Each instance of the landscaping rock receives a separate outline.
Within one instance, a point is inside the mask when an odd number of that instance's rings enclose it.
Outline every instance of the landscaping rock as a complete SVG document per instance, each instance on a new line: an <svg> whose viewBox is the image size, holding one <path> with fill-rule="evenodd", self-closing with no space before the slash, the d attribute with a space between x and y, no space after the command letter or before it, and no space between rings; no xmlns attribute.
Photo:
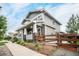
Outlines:
<svg viewBox="0 0 79 59"><path fill-rule="evenodd" d="M52 55L55 56L79 56L79 53L70 51L62 48L57 49Z"/></svg>

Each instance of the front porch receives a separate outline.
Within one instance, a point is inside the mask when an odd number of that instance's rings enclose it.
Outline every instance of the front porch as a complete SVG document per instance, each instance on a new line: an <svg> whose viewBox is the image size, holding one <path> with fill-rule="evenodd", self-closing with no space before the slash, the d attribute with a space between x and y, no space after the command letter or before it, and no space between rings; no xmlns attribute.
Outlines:
<svg viewBox="0 0 79 59"><path fill-rule="evenodd" d="M22 40L26 41L27 40L35 40L35 36L39 36L40 34L40 36L45 34L45 29L43 24L42 23L38 23L32 22L24 26L19 29L18 30L18 38L19 36Z"/></svg>

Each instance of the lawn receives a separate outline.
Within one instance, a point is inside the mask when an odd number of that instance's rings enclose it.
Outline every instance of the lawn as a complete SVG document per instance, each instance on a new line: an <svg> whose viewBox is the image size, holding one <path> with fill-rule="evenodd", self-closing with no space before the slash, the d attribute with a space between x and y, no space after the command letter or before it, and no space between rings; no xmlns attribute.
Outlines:
<svg viewBox="0 0 79 59"><path fill-rule="evenodd" d="M77 41L77 45L79 45L79 41Z"/></svg>
<svg viewBox="0 0 79 59"><path fill-rule="evenodd" d="M3 40L1 41L0 42L0 46L5 45L5 43L8 43L4 40Z"/></svg>

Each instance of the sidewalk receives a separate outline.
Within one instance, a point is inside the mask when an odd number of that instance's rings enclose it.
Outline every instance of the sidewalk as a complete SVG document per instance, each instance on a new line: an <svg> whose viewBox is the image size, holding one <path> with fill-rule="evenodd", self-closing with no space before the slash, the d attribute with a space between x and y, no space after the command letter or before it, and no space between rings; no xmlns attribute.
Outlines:
<svg viewBox="0 0 79 59"><path fill-rule="evenodd" d="M13 56L46 56L44 55L30 49L25 47L18 44L13 43L9 42L10 43L6 43L6 45L9 49L11 52Z"/></svg>

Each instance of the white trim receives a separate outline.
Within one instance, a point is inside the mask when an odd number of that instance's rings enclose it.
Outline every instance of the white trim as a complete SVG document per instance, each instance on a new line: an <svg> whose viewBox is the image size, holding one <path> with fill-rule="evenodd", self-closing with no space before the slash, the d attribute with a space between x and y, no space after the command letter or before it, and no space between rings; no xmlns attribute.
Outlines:
<svg viewBox="0 0 79 59"><path fill-rule="evenodd" d="M33 33L37 33L37 26L36 21L33 26Z"/></svg>
<svg viewBox="0 0 79 59"><path fill-rule="evenodd" d="M43 14L41 13L31 19L31 21L34 21L34 19Z"/></svg>

